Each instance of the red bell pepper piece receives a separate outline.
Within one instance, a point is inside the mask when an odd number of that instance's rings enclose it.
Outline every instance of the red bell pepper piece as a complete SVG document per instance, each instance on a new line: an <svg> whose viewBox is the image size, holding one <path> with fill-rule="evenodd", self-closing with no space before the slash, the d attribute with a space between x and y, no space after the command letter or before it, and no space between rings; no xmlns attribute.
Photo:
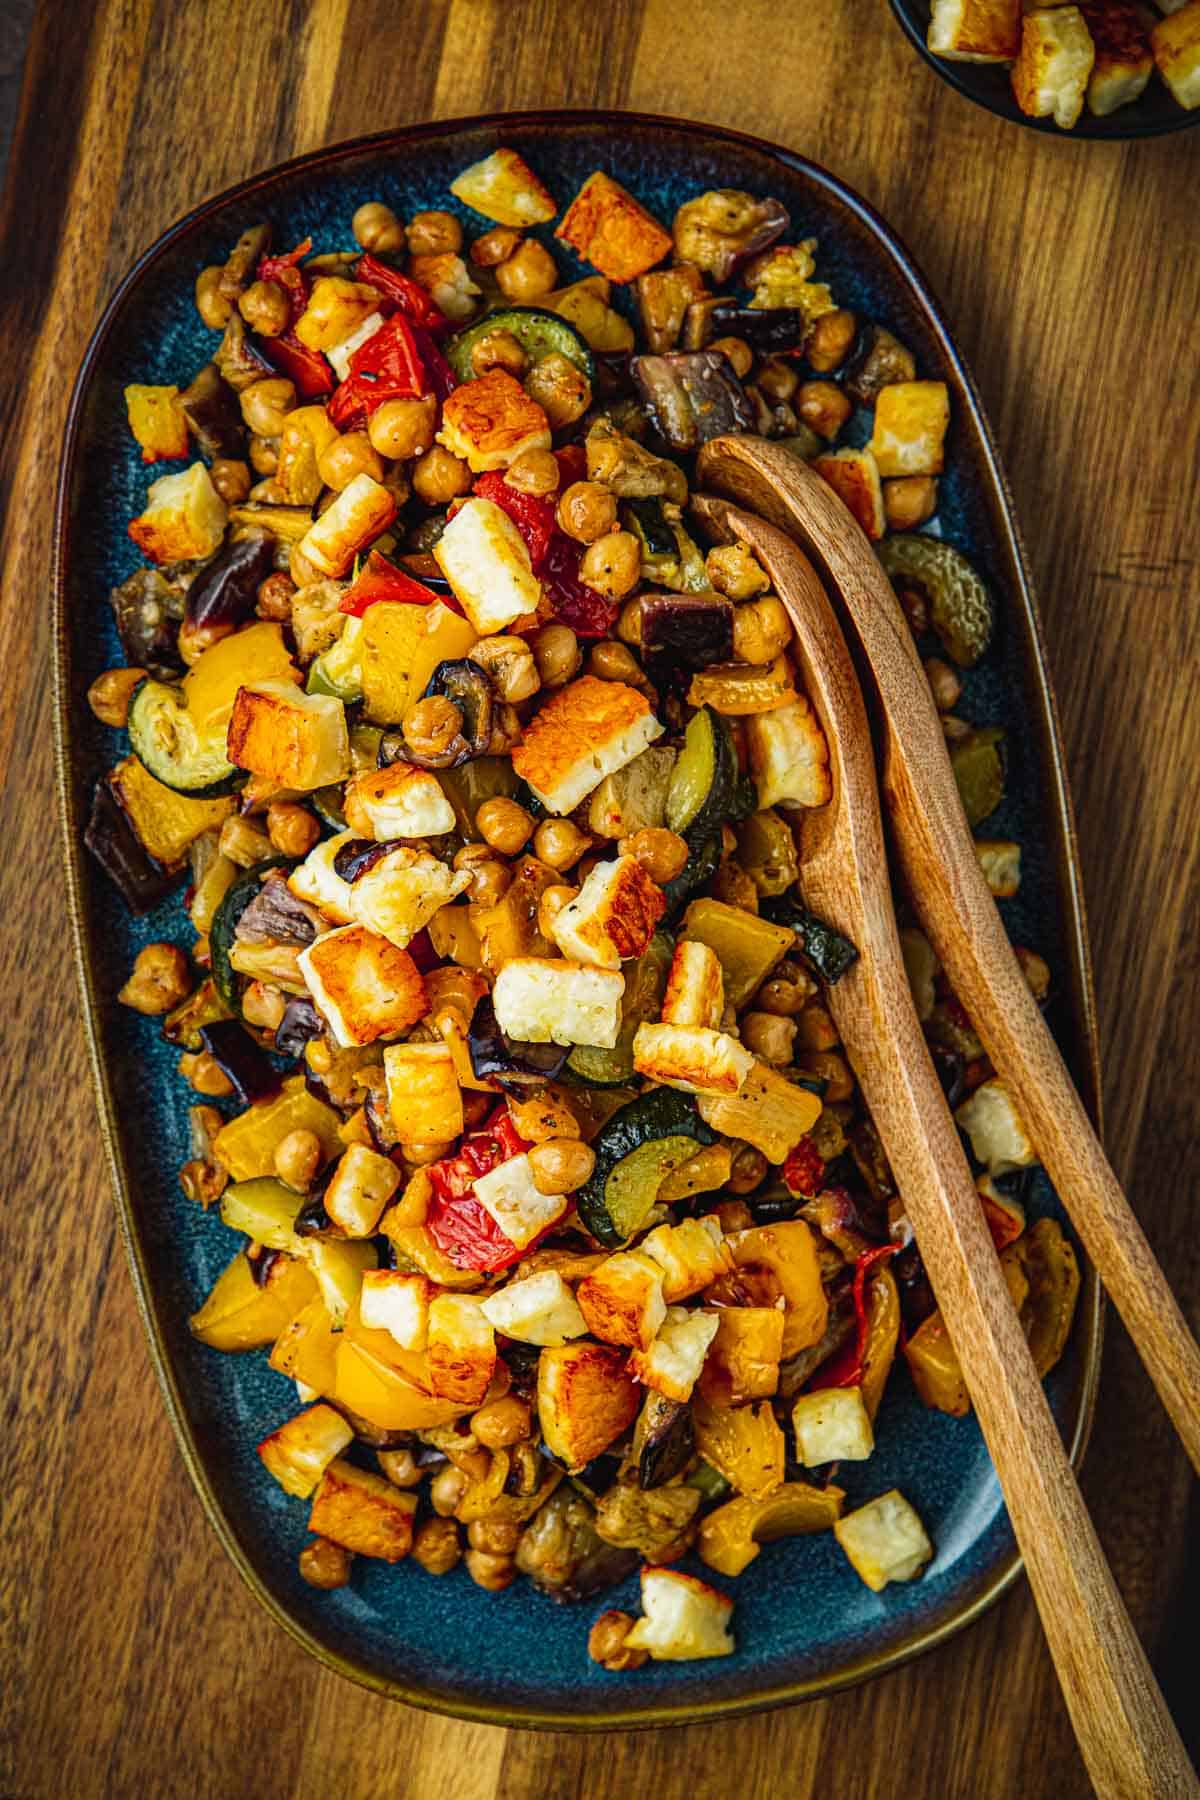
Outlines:
<svg viewBox="0 0 1200 1800"><path fill-rule="evenodd" d="M902 1248L900 1244L889 1243L863 1253L856 1259L853 1286L853 1299L856 1323L855 1336L843 1349L830 1358L808 1383L808 1392L829 1388L861 1385L869 1330L865 1296L866 1278L875 1266Z"/></svg>
<svg viewBox="0 0 1200 1800"><path fill-rule="evenodd" d="M824 1185L825 1160L818 1151L811 1135L805 1133L788 1155L782 1167L782 1179L791 1193L808 1197L816 1196Z"/></svg>
<svg viewBox="0 0 1200 1800"><path fill-rule="evenodd" d="M341 383L328 407L329 418L341 430L361 416L368 417L388 399L421 397L426 391L426 377L408 321L398 312L384 323L354 354L350 362L348 377Z"/></svg>
<svg viewBox="0 0 1200 1800"><path fill-rule="evenodd" d="M586 478L587 463L585 447L580 443L573 443L564 446L553 453L560 470L560 491L577 482Z"/></svg>
<svg viewBox="0 0 1200 1800"><path fill-rule="evenodd" d="M294 382L299 396L306 401L323 397L332 391L334 384L333 373L324 355L302 344L290 329L280 337L259 340L259 347L269 361L280 373Z"/></svg>
<svg viewBox="0 0 1200 1800"><path fill-rule="evenodd" d="M513 1265L525 1252L505 1235L473 1195L474 1182L480 1176L529 1148L529 1144L517 1133L505 1108L501 1106L481 1131L464 1138L458 1155L432 1164L428 1171L432 1187L425 1223L437 1246L457 1268L496 1271Z"/></svg>
<svg viewBox="0 0 1200 1800"><path fill-rule="evenodd" d="M441 351L431 330L414 322L411 326L413 338L428 378L430 390L443 402L456 387L458 380L453 370Z"/></svg>
<svg viewBox="0 0 1200 1800"><path fill-rule="evenodd" d="M553 606L556 620L570 626L579 638L592 639L610 634L620 611L620 604L605 598L581 580L579 574L582 547L556 528L551 538L539 573L547 595Z"/></svg>
<svg viewBox="0 0 1200 1800"><path fill-rule="evenodd" d="M392 563L379 552L372 549L368 554L365 564L339 603L339 612L361 618L369 607L379 601L429 605L443 598Z"/></svg>
<svg viewBox="0 0 1200 1800"><path fill-rule="evenodd" d="M298 264L312 250L312 240L310 236L288 254L261 257L257 271L258 279L275 283L283 289L289 305L289 332L305 309L308 298L308 281Z"/></svg>
<svg viewBox="0 0 1200 1800"><path fill-rule="evenodd" d="M541 572L551 540L556 530L554 509L549 502L535 496L524 493L509 485L501 471L491 471L480 476L474 484L474 494L494 502L515 524L529 551L532 569L535 575Z"/></svg>
<svg viewBox="0 0 1200 1800"><path fill-rule="evenodd" d="M451 323L441 311L426 290L412 278L383 263L367 252L361 257L357 272L357 280L374 288L406 315L409 321L435 331L444 331Z"/></svg>

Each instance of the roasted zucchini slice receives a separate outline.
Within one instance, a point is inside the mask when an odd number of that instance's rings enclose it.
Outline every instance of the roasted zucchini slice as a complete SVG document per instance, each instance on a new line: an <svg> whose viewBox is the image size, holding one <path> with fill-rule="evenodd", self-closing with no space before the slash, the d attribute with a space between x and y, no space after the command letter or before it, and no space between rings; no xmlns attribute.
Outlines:
<svg viewBox="0 0 1200 1800"><path fill-rule="evenodd" d="M594 374L594 364L591 352L582 338L565 319L551 312L535 308L503 308L489 313L450 340L446 348L447 359L460 381L469 381L477 375L471 359L475 347L487 337L504 330L515 338L534 364L553 352L564 355L592 381Z"/></svg>
<svg viewBox="0 0 1200 1800"><path fill-rule="evenodd" d="M224 723L216 734L204 735L198 731L182 688L151 679L140 681L132 697L128 720L131 748L148 772L170 789L202 799L227 794L243 783L246 775L231 764L226 755L226 735Z"/></svg>
<svg viewBox="0 0 1200 1800"><path fill-rule="evenodd" d="M671 1088L655 1088L638 1097L611 1117L592 1142L596 1160L592 1176L575 1197L580 1219L600 1242L613 1247L626 1243L642 1226L653 1208L662 1178L695 1153L696 1146L716 1143L716 1134L701 1120L691 1097Z"/></svg>
<svg viewBox="0 0 1200 1800"><path fill-rule="evenodd" d="M896 588L916 588L928 601L931 623L949 656L962 668L974 667L990 645L995 625L995 610L990 591L976 569L960 551L946 541L917 533L890 534L877 547L877 554Z"/></svg>
<svg viewBox="0 0 1200 1800"><path fill-rule="evenodd" d="M248 868L230 885L214 916L209 935L212 980L221 999L236 1018L241 1018L240 982L231 960L237 925L243 911L260 892L263 875L272 868L289 864L291 859L281 856L264 859Z"/></svg>
<svg viewBox="0 0 1200 1800"><path fill-rule="evenodd" d="M712 707L705 705L694 715L687 726L683 748L673 770L666 803L666 821L669 828L697 844L719 829L733 808L738 776L737 758L728 726Z"/></svg>

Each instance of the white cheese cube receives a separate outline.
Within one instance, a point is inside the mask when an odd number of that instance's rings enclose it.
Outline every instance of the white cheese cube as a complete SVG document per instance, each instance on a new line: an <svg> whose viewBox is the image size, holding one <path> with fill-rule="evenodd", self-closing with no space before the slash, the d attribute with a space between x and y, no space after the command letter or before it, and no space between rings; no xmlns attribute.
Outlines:
<svg viewBox="0 0 1200 1800"><path fill-rule="evenodd" d="M793 1409L792 1418L798 1461L811 1469L831 1462L866 1460L875 1449L872 1425L864 1403L861 1386L825 1389L800 1396Z"/></svg>
<svg viewBox="0 0 1200 1800"><path fill-rule="evenodd" d="M662 1268L651 1258L638 1251L626 1251L608 1257L599 1267L580 1281L577 1291L577 1300L591 1333L603 1341L640 1350L648 1349L666 1317Z"/></svg>
<svg viewBox="0 0 1200 1800"><path fill-rule="evenodd" d="M537 610L542 591L541 584L532 571L528 550L515 525L494 502L476 496L467 500L445 527L433 554L471 623L481 635L501 632L517 618Z"/></svg>
<svg viewBox="0 0 1200 1800"><path fill-rule="evenodd" d="M333 868L334 859L340 850L356 836L352 830L346 830L318 843L301 864L293 869L288 879L288 887L294 895L315 905L338 924L349 924L354 921L350 908L350 883L338 875Z"/></svg>
<svg viewBox="0 0 1200 1800"><path fill-rule="evenodd" d="M326 577L342 576L350 567L356 554L383 532L395 516L396 502L392 492L363 472L354 478L338 495L336 499L312 524L298 545L299 552Z"/></svg>
<svg viewBox="0 0 1200 1800"><path fill-rule="evenodd" d="M205 463L198 461L181 473L159 477L148 489L146 509L129 525L129 535L142 551L156 563L198 559L212 554L222 541L228 516L226 506L216 491Z"/></svg>
<svg viewBox="0 0 1200 1800"><path fill-rule="evenodd" d="M323 934L296 956L310 994L341 1048L363 1046L387 1037L398 1037L428 1011L424 984L409 954L362 925L354 924Z"/></svg>
<svg viewBox="0 0 1200 1800"><path fill-rule="evenodd" d="M667 1303L673 1304L700 1292L728 1271L731 1264L729 1253L723 1248L723 1235L719 1218L713 1214L700 1219L689 1219L656 1227L641 1242L639 1249L658 1263L663 1271L663 1293Z"/></svg>
<svg viewBox="0 0 1200 1800"><path fill-rule="evenodd" d="M1006 1086L999 1078L993 1077L981 1085L955 1112L956 1121L969 1137L974 1155L993 1176L1036 1163L1037 1154Z"/></svg>
<svg viewBox="0 0 1200 1800"><path fill-rule="evenodd" d="M835 1536L859 1576L874 1591L880 1591L891 1581L911 1580L933 1556L934 1550L919 1516L900 1492L894 1489L834 1522Z"/></svg>
<svg viewBox="0 0 1200 1800"><path fill-rule="evenodd" d="M354 1431L336 1409L323 1402L292 1418L258 1445L258 1454L266 1467L287 1493L304 1499L313 1493L328 1467L352 1441Z"/></svg>
<svg viewBox="0 0 1200 1800"><path fill-rule="evenodd" d="M350 909L355 919L403 949L441 907L449 903L470 884L470 874L467 870L455 871L428 853L404 846L386 854L354 880L350 889Z"/></svg>
<svg viewBox="0 0 1200 1800"><path fill-rule="evenodd" d="M736 1094L754 1066L755 1058L733 1035L703 1027L645 1023L639 1025L633 1044L634 1066L641 1075L689 1093Z"/></svg>
<svg viewBox="0 0 1200 1800"><path fill-rule="evenodd" d="M416 839L444 835L455 828L454 810L434 773L399 761L386 767L363 772L346 785L343 804L344 814L354 833L384 842L399 838Z"/></svg>
<svg viewBox="0 0 1200 1800"><path fill-rule="evenodd" d="M392 1270L369 1270L364 1274L360 1296L360 1318L364 1328L386 1330L403 1349L419 1351L426 1347L430 1304L436 1290L427 1276Z"/></svg>
<svg viewBox="0 0 1200 1800"><path fill-rule="evenodd" d="M630 1371L645 1385L680 1403L688 1402L720 1323L717 1312L671 1306L654 1340L646 1350L632 1352L629 1364Z"/></svg>
<svg viewBox="0 0 1200 1800"><path fill-rule="evenodd" d="M571 1289L557 1270L544 1270L509 1283L481 1302L481 1308L496 1330L515 1340L540 1346L558 1346L586 1334L587 1326Z"/></svg>
<svg viewBox="0 0 1200 1800"><path fill-rule="evenodd" d="M625 984L623 974L567 961L535 958L510 958L497 977L492 995L498 1024L505 1035L521 1041L567 1045L582 1044L611 1049L615 1046L620 1027L620 1006Z"/></svg>
<svg viewBox="0 0 1200 1800"><path fill-rule="evenodd" d="M535 1185L528 1156L523 1153L504 1161L476 1180L474 1187L475 1198L499 1228L518 1248L523 1249L567 1212L570 1203L564 1195L544 1195Z"/></svg>
<svg viewBox="0 0 1200 1800"><path fill-rule="evenodd" d="M728 1629L734 1603L730 1598L697 1578L677 1570L643 1567L641 1574L641 1593L643 1613L625 1639L627 1647L648 1651L653 1660L683 1661L729 1655L736 1647Z"/></svg>
<svg viewBox="0 0 1200 1800"><path fill-rule="evenodd" d="M640 755L664 730L643 694L627 684L586 675L548 697L525 727L524 735L512 754L512 765L550 812L561 815L571 812L600 783Z"/></svg>
<svg viewBox="0 0 1200 1800"><path fill-rule="evenodd" d="M623 959L639 956L645 950L666 907L665 895L635 856L627 855L595 865L576 896L556 916L551 929L556 943L566 957L611 970L619 969Z"/></svg>
<svg viewBox="0 0 1200 1800"><path fill-rule="evenodd" d="M713 1030L719 1026L724 1010L723 976L719 959L708 945L696 940L682 939L677 943L669 973L660 1014L663 1023L679 1026L697 1026Z"/></svg>
<svg viewBox="0 0 1200 1800"><path fill-rule="evenodd" d="M462 1294L442 1293L433 1300L429 1309L427 1352L431 1385L434 1395L467 1406L478 1406L485 1396L495 1367L497 1355L493 1328L475 1297Z"/></svg>
<svg viewBox="0 0 1200 1800"><path fill-rule="evenodd" d="M340 381L346 380L350 373L350 362L355 353L380 329L384 322L382 314L373 311L341 340L327 347L324 353L333 367Z"/></svg>
<svg viewBox="0 0 1200 1800"><path fill-rule="evenodd" d="M351 771L350 747L343 702L333 696L309 694L291 681L267 680L237 690L227 730L226 749L229 761L276 786L306 792L342 781Z"/></svg>

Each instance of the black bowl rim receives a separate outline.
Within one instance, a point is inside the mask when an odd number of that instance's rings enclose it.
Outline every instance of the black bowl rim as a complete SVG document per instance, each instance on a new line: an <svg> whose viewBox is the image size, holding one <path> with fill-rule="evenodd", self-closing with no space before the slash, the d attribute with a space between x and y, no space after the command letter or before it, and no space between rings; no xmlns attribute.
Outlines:
<svg viewBox="0 0 1200 1800"><path fill-rule="evenodd" d="M1021 111L1014 98L999 103L973 85L970 72L981 67L995 67L1000 65L981 65L944 58L931 51L925 39L924 22L914 16L910 0L888 0L896 21L928 66L961 95L994 116L1055 138L1118 143L1163 136L1200 123L1200 107L1189 110L1175 103L1177 116L1169 115L1150 121L1126 117L1135 112L1139 102L1099 119L1085 108L1075 126L1065 131L1048 118L1033 118Z"/></svg>
<svg viewBox="0 0 1200 1800"><path fill-rule="evenodd" d="M446 1688L396 1680L330 1647L296 1619L255 1567L233 1520L218 1501L191 1428L158 1313L159 1297L135 1219L117 1115L99 1037L99 1005L84 928L82 818L74 772L67 593L70 556L69 501L87 390L117 319L154 265L183 239L218 213L282 179L392 147L410 147L432 137L479 130L592 128L672 132L749 149L816 183L856 215L894 260L923 306L940 351L961 381L982 444L988 476L998 497L1032 652L1034 693L1048 758L1056 825L1061 827L1060 901L1066 950L1076 979L1075 1022L1080 1032L1085 1103L1101 1129L1098 1031L1074 818L1044 640L1012 499L974 380L950 337L940 306L907 248L869 203L822 166L780 145L738 130L668 116L615 109L529 109L424 121L339 142L277 163L203 200L164 231L133 263L110 298L87 345L72 392L57 482L52 556L54 745L70 926L91 1073L120 1230L156 1378L182 1457L210 1524L245 1585L280 1627L320 1663L373 1691L423 1710L504 1727L576 1731L652 1728L748 1714L854 1687L933 1649L976 1620L1019 1580L1024 1566L1015 1546L972 1597L893 1647L853 1658L835 1671L717 1700L659 1704L630 1710L617 1705L584 1715L539 1707L478 1701ZM1094 1416L1103 1334L1103 1293L1087 1259L1077 1329L1082 1339L1079 1401L1067 1448L1074 1467L1082 1462Z"/></svg>

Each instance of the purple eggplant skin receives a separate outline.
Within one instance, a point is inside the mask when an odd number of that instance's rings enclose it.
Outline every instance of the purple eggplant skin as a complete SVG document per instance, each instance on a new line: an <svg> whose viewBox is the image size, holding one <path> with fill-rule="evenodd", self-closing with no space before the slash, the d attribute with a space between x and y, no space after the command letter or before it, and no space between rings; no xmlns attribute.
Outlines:
<svg viewBox="0 0 1200 1800"><path fill-rule="evenodd" d="M379 1155L390 1156L399 1146L400 1140L395 1132L385 1088L370 1087L367 1091L363 1104L365 1123L374 1148Z"/></svg>
<svg viewBox="0 0 1200 1800"><path fill-rule="evenodd" d="M179 628L184 616L186 600L184 586L173 583L161 569L147 567L137 571L111 592L110 603L127 666L144 669L157 680L176 681L183 666L177 645Z"/></svg>
<svg viewBox="0 0 1200 1800"><path fill-rule="evenodd" d="M333 864L335 873L343 880L351 883L364 874L392 850L402 846L402 840L377 842L369 839L352 839L336 853Z"/></svg>
<svg viewBox="0 0 1200 1800"><path fill-rule="evenodd" d="M728 359L721 352L706 350L633 357L630 368L656 430L671 449L682 454L695 451L705 442L720 435L749 433L754 427L754 410Z"/></svg>
<svg viewBox="0 0 1200 1800"><path fill-rule="evenodd" d="M749 233L739 241L730 242L725 252L709 269L718 286L728 280L735 272L777 241L790 227L790 215L781 202L768 196L758 203L758 222Z"/></svg>
<svg viewBox="0 0 1200 1800"><path fill-rule="evenodd" d="M151 857L144 848L106 779L101 779L95 789L90 817L84 833L85 845L118 889L130 911L143 915L157 906L177 887L183 876L183 870L170 871Z"/></svg>
<svg viewBox="0 0 1200 1800"><path fill-rule="evenodd" d="M238 1020L222 1020L200 1028L200 1036L205 1048L232 1084L240 1100L248 1105L278 1093L283 1078L267 1056L251 1038Z"/></svg>
<svg viewBox="0 0 1200 1800"><path fill-rule="evenodd" d="M293 1059L302 1057L307 1043L322 1035L324 1027L314 1003L307 996L296 996L288 1000L280 1023L276 1031L274 1043L276 1054Z"/></svg>
<svg viewBox="0 0 1200 1800"><path fill-rule="evenodd" d="M683 1471L691 1461L695 1448L694 1428L690 1406L669 1400L649 1389L634 1433L633 1454L636 1458L638 1487L644 1491L659 1487Z"/></svg>
<svg viewBox="0 0 1200 1800"><path fill-rule="evenodd" d="M665 652L691 670L701 670L714 663L726 663L733 660L733 606L724 596L656 594L642 599L642 648L650 655Z"/></svg>
<svg viewBox="0 0 1200 1800"><path fill-rule="evenodd" d="M247 435L236 394L222 378L214 363L204 365L179 397L191 433L203 453L211 459L245 459L247 445Z"/></svg>
<svg viewBox="0 0 1200 1800"><path fill-rule="evenodd" d="M188 590L185 616L192 627L241 625L254 613L259 585L273 572L275 564L274 540L267 534L255 532L227 544L198 574Z"/></svg>
<svg viewBox="0 0 1200 1800"><path fill-rule="evenodd" d="M733 336L741 338L756 351L765 354L800 351L807 333L807 324L801 311L796 308L757 309L729 303L714 307L711 317L714 337Z"/></svg>
<svg viewBox="0 0 1200 1800"><path fill-rule="evenodd" d="M543 1085L557 1077L566 1061L569 1049L553 1044L529 1043L512 1039L500 1030L490 995L485 995L477 1002L468 1031L468 1047L474 1073L478 1079L493 1078L504 1091L520 1094Z"/></svg>

